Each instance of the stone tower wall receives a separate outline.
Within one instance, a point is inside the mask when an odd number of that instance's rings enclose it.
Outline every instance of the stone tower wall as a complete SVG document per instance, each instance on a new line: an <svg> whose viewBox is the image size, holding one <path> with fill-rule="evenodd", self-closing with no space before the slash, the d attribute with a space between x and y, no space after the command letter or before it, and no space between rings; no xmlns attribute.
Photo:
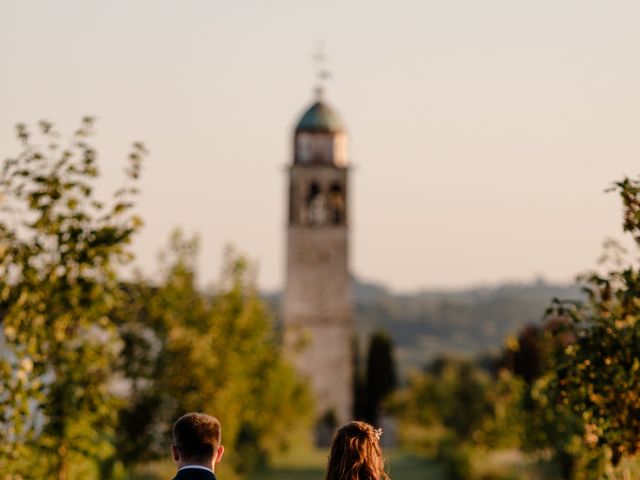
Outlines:
<svg viewBox="0 0 640 480"><path fill-rule="evenodd" d="M348 265L349 259L348 231L346 205L347 169L330 166L294 166L290 170L290 216L287 237L287 281L283 305L283 319L285 330L285 341L298 369L309 381L313 391L318 417L332 411L341 424L352 418L353 373L352 361L353 317L351 282ZM345 198L344 216L338 222L328 217L323 223L313 224L305 213L305 199L311 181L325 191L332 185L339 185Z"/></svg>

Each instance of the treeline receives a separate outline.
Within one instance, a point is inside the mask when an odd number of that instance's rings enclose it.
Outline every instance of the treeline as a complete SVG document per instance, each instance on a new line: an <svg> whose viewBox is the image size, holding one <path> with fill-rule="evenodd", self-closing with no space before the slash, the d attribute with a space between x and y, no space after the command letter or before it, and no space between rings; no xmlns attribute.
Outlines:
<svg viewBox="0 0 640 480"><path fill-rule="evenodd" d="M93 190L99 174L96 152L89 142L94 121L87 117L68 143L62 144L52 124L41 121L35 133L22 124L16 130L23 149L16 157L6 160L0 173L2 193L0 219L0 471L4 480L35 478L95 478L108 479L127 478L135 464L168 458L172 422L185 411L207 411L218 415L224 426L224 443L235 452L228 460L237 472L249 471L286 443L293 426L304 424L311 406L310 396L280 352L280 343L268 309L257 293L250 267L242 256L229 250L216 291L202 293L195 287L197 242L178 234L173 235L154 279L139 277L124 282L119 273L132 259L130 244L143 222L133 211L145 148L135 143L129 158L123 187L115 192L111 203L98 202Z"/></svg>

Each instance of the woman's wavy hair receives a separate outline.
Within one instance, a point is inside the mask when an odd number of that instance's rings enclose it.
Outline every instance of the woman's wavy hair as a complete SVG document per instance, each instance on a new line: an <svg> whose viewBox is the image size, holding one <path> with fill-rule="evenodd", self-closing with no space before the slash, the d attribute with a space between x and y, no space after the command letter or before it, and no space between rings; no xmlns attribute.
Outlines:
<svg viewBox="0 0 640 480"><path fill-rule="evenodd" d="M379 442L381 431L366 423L358 421L352 421L339 429L333 439L328 464L325 480L390 480L384 469L384 462Z"/></svg>

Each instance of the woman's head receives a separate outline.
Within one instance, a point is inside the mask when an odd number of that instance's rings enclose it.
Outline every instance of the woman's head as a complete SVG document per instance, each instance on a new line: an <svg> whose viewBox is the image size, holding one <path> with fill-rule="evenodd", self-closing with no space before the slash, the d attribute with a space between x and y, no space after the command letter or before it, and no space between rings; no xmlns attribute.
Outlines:
<svg viewBox="0 0 640 480"><path fill-rule="evenodd" d="M329 457L326 480L389 480L384 470L384 462L379 442L382 431L364 422L352 421L339 429L333 440Z"/></svg>

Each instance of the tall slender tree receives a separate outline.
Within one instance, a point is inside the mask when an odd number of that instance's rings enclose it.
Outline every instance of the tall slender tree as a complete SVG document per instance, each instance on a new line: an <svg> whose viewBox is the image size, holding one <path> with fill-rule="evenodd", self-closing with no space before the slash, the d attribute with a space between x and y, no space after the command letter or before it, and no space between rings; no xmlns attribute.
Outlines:
<svg viewBox="0 0 640 480"><path fill-rule="evenodd" d="M374 332L371 336L367 358L366 373L366 402L367 420L374 425L378 423L381 404L395 388L397 384L396 370L394 358L392 341L390 337L386 332L380 330Z"/></svg>

